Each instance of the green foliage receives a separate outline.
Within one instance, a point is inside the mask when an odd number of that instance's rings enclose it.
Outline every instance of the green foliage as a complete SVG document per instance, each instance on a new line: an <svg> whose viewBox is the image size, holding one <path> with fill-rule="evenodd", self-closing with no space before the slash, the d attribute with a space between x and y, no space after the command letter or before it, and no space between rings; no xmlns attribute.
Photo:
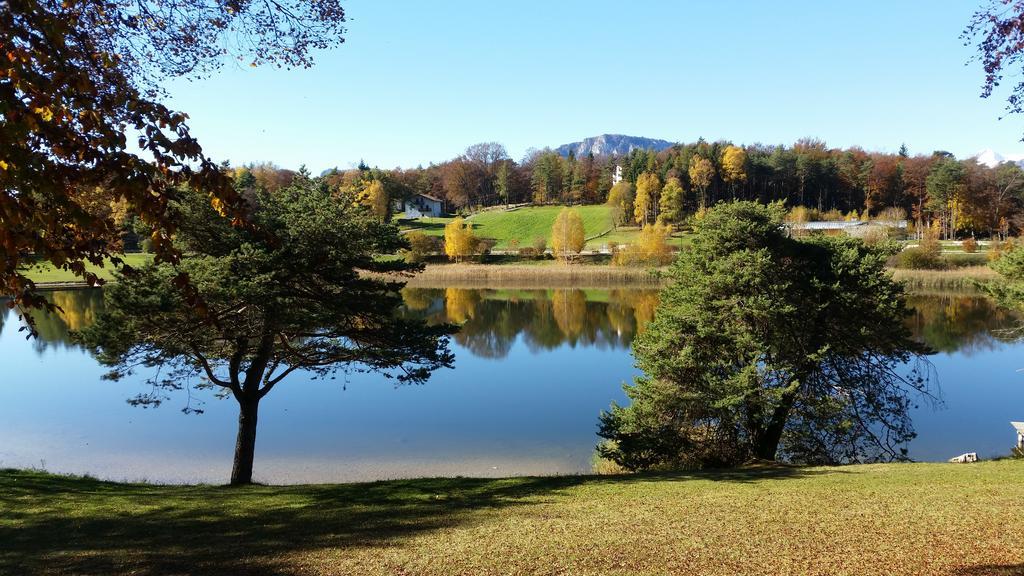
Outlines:
<svg viewBox="0 0 1024 576"><path fill-rule="evenodd" d="M497 239L497 249L508 248L509 240L518 239L524 243L539 236L548 237L562 206L536 206L507 210L496 210L481 212L466 221L472 224L475 235ZM611 211L608 206L600 205L574 206L582 219L586 237L594 236L612 228Z"/></svg>
<svg viewBox="0 0 1024 576"><path fill-rule="evenodd" d="M216 216L203 195L184 191L174 209L180 226L177 240L185 256L179 265L196 290L190 297L173 282L180 270L163 263L149 265L122 277L105 291L105 309L94 325L82 332L83 342L101 362L111 367L110 378L118 378L139 366L153 370L148 379L155 392L137 397L136 403L160 404L167 389L176 389L192 378L224 389L238 401L241 414L232 483L251 481L257 403L290 373L299 369L324 377L343 367L380 371L403 382L424 382L435 368L450 364L445 327L427 327L423 323L394 315L401 302L401 284L367 277L364 272L404 272L418 269L402 261L380 262L377 257L408 247L394 226L379 220L353 197L333 194L325 183L300 177L276 193L256 192L249 216L257 229L236 228Z"/></svg>
<svg viewBox="0 0 1024 576"><path fill-rule="evenodd" d="M986 283L982 285L983 290L998 301L1002 306L1016 310L1024 309L1024 245L1017 245L1001 253L999 257L991 262L990 266L1000 274L1001 278L994 282Z"/></svg>
<svg viewBox="0 0 1024 576"><path fill-rule="evenodd" d="M678 178L673 177L668 179L664 187L661 192L661 196L659 202L659 219L670 224L674 224L682 222L683 218L683 209L684 191L681 183Z"/></svg>
<svg viewBox="0 0 1024 576"><path fill-rule="evenodd" d="M933 250L923 247L909 247L901 251L898 255L896 261L897 267L906 269L929 270L941 270L948 267L946 262L942 259L941 254Z"/></svg>
<svg viewBox="0 0 1024 576"><path fill-rule="evenodd" d="M691 249L683 252L669 274L674 282L663 291L655 319L634 344L634 354L644 375L625 389L632 403L627 407L615 405L601 417L602 455L630 469L733 465L751 458L774 459L778 456L795 462L830 463L902 458L901 446L914 435L908 416L911 393L927 391L927 381L918 370L901 373L903 363L920 359L924 349L911 338L903 322L907 313L902 286L890 278L883 267L893 248L868 246L853 238L816 238L806 242L787 237L783 225L783 206L740 202L718 205L701 219Z"/></svg>

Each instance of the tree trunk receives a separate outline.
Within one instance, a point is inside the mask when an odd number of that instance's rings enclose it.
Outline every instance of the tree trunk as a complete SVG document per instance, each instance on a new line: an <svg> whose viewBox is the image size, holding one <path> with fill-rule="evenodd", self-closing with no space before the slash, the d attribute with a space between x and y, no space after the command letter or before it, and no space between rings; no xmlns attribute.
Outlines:
<svg viewBox="0 0 1024 576"><path fill-rule="evenodd" d="M252 483L252 477L257 426L259 399L239 399L239 412L238 429L230 485L244 485Z"/></svg>
<svg viewBox="0 0 1024 576"><path fill-rule="evenodd" d="M779 444L785 427L784 424L780 425L772 423L760 436L756 441L754 448L755 457L761 460L775 461Z"/></svg>
<svg viewBox="0 0 1024 576"><path fill-rule="evenodd" d="M776 459L778 448L797 395L797 390L793 389L783 393L778 405L773 412L769 422L761 430L759 435L754 440L753 447L755 458L772 461ZM803 376L794 380L801 382L805 381Z"/></svg>

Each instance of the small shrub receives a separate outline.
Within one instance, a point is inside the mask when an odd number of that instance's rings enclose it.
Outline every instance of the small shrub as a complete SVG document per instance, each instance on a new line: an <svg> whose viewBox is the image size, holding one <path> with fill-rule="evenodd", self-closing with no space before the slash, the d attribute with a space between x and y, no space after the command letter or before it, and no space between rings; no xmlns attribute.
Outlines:
<svg viewBox="0 0 1024 576"><path fill-rule="evenodd" d="M534 258L538 255L536 250L531 246L519 248L517 253L519 257L524 258Z"/></svg>
<svg viewBox="0 0 1024 576"><path fill-rule="evenodd" d="M844 215L840 210L833 208L821 214L821 219L828 221L840 221L844 220Z"/></svg>
<svg viewBox="0 0 1024 576"><path fill-rule="evenodd" d="M621 266L642 265L664 265L670 263L673 257L671 249L668 243L668 239L671 233L671 226L656 223L655 225L645 225L634 243L621 250L613 250L612 264Z"/></svg>
<svg viewBox="0 0 1024 576"><path fill-rule="evenodd" d="M897 267L908 269L929 269L936 270L945 268L946 264L941 257L940 253L921 246L904 249L897 255Z"/></svg>
<svg viewBox="0 0 1024 576"><path fill-rule="evenodd" d="M963 240L962 244L962 248L965 253L972 254L977 251L977 241L972 237Z"/></svg>
<svg viewBox="0 0 1024 576"><path fill-rule="evenodd" d="M868 245L877 245L890 239L890 232L889 228L872 226L861 235L861 239Z"/></svg>
<svg viewBox="0 0 1024 576"><path fill-rule="evenodd" d="M993 241L989 248L987 256L990 261L994 261L997 260L1007 253L1013 250L1016 243L1013 238L1009 238L1003 242L997 241Z"/></svg>
<svg viewBox="0 0 1024 576"><path fill-rule="evenodd" d="M532 246L539 256L545 253L547 245L547 240L543 237L539 236L534 239Z"/></svg>
<svg viewBox="0 0 1024 576"><path fill-rule="evenodd" d="M139 241L139 246L142 252L147 253L153 253L153 242L151 238L147 237Z"/></svg>
<svg viewBox="0 0 1024 576"><path fill-rule="evenodd" d="M432 255L440 252L442 248L442 243L440 238L429 236L419 231L414 231L407 234L406 237L410 246L405 252L405 259L409 262L416 263L423 262Z"/></svg>
<svg viewBox="0 0 1024 576"><path fill-rule="evenodd" d="M906 219L906 212L903 208L895 207L888 207L879 212L875 219L878 220L890 222L898 222Z"/></svg>
<svg viewBox="0 0 1024 576"><path fill-rule="evenodd" d="M474 252L479 255L488 255L497 243L497 240L492 238L476 238L474 248Z"/></svg>
<svg viewBox="0 0 1024 576"><path fill-rule="evenodd" d="M820 215L817 210L803 206L795 206L786 214L785 221L793 223L799 223L820 220Z"/></svg>

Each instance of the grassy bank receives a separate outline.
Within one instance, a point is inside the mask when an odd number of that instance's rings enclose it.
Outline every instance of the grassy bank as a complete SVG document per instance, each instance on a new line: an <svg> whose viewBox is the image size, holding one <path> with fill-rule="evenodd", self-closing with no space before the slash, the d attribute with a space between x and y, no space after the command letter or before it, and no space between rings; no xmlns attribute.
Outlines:
<svg viewBox="0 0 1024 576"><path fill-rule="evenodd" d="M79 283L83 280L70 271L57 268L47 261L26 267L27 276L38 284L50 284ZM131 253L122 256L123 261L130 266L141 266L152 260L153 254L137 253ZM110 280L114 275L114 266L108 261L102 266L88 264L87 269L105 280Z"/></svg>
<svg viewBox="0 0 1024 576"><path fill-rule="evenodd" d="M467 219L477 236L496 240L495 250L505 250L510 248L510 241L517 240L520 247L532 246L536 238L544 238L549 245L552 225L563 206L531 206L505 210L491 210L475 214ZM576 206L584 223L587 250L597 250L612 244L633 244L639 236L640 230L637 226L613 227L613 210L605 205ZM401 227L407 230L418 230L430 236L443 237L444 226L453 218L425 218L401 221ZM670 245L680 248L689 244L693 236L676 232L669 240Z"/></svg>
<svg viewBox="0 0 1024 576"><path fill-rule="evenodd" d="M497 240L496 249L504 249L508 247L511 240L517 240L521 246L531 246L537 237L549 239L553 223L563 206L532 206L507 210L491 210L472 215L467 221L477 236ZM604 205L575 206L580 214L584 224L585 234L588 238L611 230L613 226L611 208ZM452 218L423 218L415 221L403 221L402 228L419 230L428 235L443 236L444 225Z"/></svg>
<svg viewBox="0 0 1024 576"><path fill-rule="evenodd" d="M795 469L769 468L716 473L643 476L479 479L430 479L366 484L244 488L188 487L116 484L30 472L0 471L0 574L313 574L861 574L1012 575L1024 572L1024 545L1019 524L1024 515L1024 461L1003 461L969 465L917 464Z"/></svg>

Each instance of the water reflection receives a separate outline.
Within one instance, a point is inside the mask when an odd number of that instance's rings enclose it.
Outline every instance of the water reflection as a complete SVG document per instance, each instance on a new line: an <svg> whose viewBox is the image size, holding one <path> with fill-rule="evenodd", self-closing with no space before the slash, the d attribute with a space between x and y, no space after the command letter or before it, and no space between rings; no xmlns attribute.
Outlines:
<svg viewBox="0 0 1024 576"><path fill-rule="evenodd" d="M997 307L992 300L978 296L952 295L916 295L907 299L913 315L907 321L914 337L926 343L934 350L945 353L958 352L966 357L981 351L990 351L1002 344L1017 341L1022 320L1020 313Z"/></svg>
<svg viewBox="0 0 1024 576"><path fill-rule="evenodd" d="M462 326L454 340L478 357L497 359L506 358L514 342L521 337L532 353L553 350L564 344L615 350L628 349L636 335L642 333L653 318L658 302L658 291L651 289L584 290L580 289L525 290L464 288L404 288L405 311L433 322L449 322ZM1020 337L1019 327L1024 320L1019 313L998 307L992 300L976 295L911 295L907 300L912 313L907 322L914 336L939 352L969 355L1015 341ZM53 291L46 296L63 311L59 314L35 313L39 338L33 340L35 349L74 347L70 333L92 323L102 308L101 289ZM0 331L6 315L0 313ZM13 313L7 320L15 321Z"/></svg>
<svg viewBox="0 0 1024 576"><path fill-rule="evenodd" d="M61 349L75 346L70 334L92 324L103 307L102 290L96 289L55 291L47 293L45 298L60 308L61 312L57 314L33 311L32 316L35 321L38 338L32 339L34 349L40 353L49 349ZM5 307L0 313L0 331L3 330L4 317L7 313ZM17 320L17 315L12 311L7 320Z"/></svg>
<svg viewBox="0 0 1024 576"><path fill-rule="evenodd" d="M265 482L321 482L454 474L492 476L589 472L595 442L596 416L613 401L625 402L620 385L636 376L629 347L652 319L658 300L656 290L583 290L435 289L411 288L404 290L405 313L462 325L455 339L456 369L441 371L425 386L395 388L375 375L354 373L336 381L297 378L262 409L257 477ZM50 299L64 310L61 315L36 314L40 337L26 342L15 313L0 316L0 363L11 371L0 387L0 466L44 466L55 471L96 474L107 478L223 482L229 468L236 415L233 404L206 397L205 416L187 416L172 408L144 412L124 402L139 392L137 378L115 383L100 380L105 370L72 343L68 332L88 325L103 307L100 290L50 292ZM1017 373L1024 348L1008 331L1024 319L976 296L955 295L911 297L912 315L906 320L915 335L941 353L933 357L946 404L939 412L923 406L912 415L919 436L909 447L913 459L940 460L971 450L985 456L1007 453L1013 438L1008 421L1024 419L1024 375Z"/></svg>
<svg viewBox="0 0 1024 576"><path fill-rule="evenodd" d="M462 327L455 337L456 342L480 357L501 359L507 357L514 343L520 336L532 353L556 349L564 344L615 350L628 349L635 335L643 330L652 317L658 298L656 290L593 290L567 289L545 290L503 290L448 288L444 289L406 288L403 294L408 311L434 322L452 322Z"/></svg>

